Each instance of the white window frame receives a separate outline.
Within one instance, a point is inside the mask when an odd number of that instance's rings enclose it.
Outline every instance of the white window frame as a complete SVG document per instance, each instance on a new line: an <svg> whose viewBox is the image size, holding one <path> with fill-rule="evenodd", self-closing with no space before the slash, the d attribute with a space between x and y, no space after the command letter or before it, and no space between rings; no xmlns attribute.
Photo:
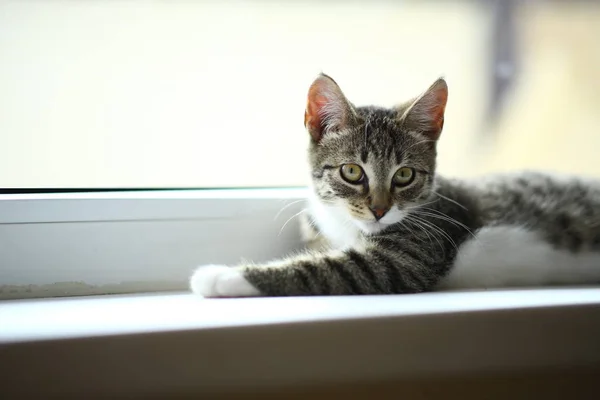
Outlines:
<svg viewBox="0 0 600 400"><path fill-rule="evenodd" d="M7 194L0 196L0 299L145 292L173 290L188 290L188 277L196 266L209 263L236 264L242 259L264 261L284 255L301 247L297 218L292 218L306 205L307 188L282 188L278 189L237 189L129 191L34 194Z"/></svg>
<svg viewBox="0 0 600 400"><path fill-rule="evenodd" d="M108 398L186 395L196 396L227 395L233 388L240 393L309 388L317 384L333 386L355 385L482 373L528 371L535 373L561 368L584 372L600 366L597 348L600 288L566 288L377 296L348 296L233 299L205 299L189 294L165 294L0 301L0 369L6 371L4 392L11 398L84 397L91 393ZM106 293L127 293L187 289L187 278L195 265L214 262L233 263L243 257L259 261L283 255L302 246L296 216L305 206L307 189L244 189L232 190L128 192L4 195L0 200L0 281L3 299Z"/></svg>

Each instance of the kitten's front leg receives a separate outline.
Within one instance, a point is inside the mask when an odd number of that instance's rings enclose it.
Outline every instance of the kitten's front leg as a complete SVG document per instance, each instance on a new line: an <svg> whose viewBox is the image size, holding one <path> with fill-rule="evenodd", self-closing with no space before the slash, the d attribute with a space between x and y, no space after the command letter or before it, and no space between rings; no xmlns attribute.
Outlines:
<svg viewBox="0 0 600 400"><path fill-rule="evenodd" d="M430 289L437 280L430 267L398 251L392 252L380 247L373 247L362 250L332 251L314 254L308 253L276 261L262 265L247 265L232 267L214 265L197 268L191 279L191 288L194 293L207 297L289 296L413 293Z"/></svg>

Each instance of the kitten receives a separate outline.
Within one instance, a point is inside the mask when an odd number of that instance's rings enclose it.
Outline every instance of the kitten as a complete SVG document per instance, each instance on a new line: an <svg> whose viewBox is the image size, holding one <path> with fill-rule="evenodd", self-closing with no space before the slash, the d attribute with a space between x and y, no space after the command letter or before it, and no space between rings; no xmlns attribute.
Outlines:
<svg viewBox="0 0 600 400"><path fill-rule="evenodd" d="M191 278L191 288L195 293L208 297L377 294L413 293L444 288L479 288L532 285L600 283L600 182L567 179L536 173L491 177L475 181L450 180L436 175L436 145L442 131L448 92L446 81L439 79L419 97L395 108L357 107L348 101L335 81L326 75L320 75L309 88L304 124L310 136L309 156L312 178L309 221L315 230L306 236L314 241L318 235L326 239L321 249L260 265L243 265L232 267L215 265L198 268Z"/></svg>

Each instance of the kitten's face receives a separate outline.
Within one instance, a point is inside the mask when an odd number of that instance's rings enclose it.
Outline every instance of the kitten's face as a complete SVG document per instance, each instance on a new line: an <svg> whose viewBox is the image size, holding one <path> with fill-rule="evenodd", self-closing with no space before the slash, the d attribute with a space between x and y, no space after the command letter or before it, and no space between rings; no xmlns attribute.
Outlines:
<svg viewBox="0 0 600 400"><path fill-rule="evenodd" d="M445 82L439 81L415 101L393 109L370 107L355 107L345 99L335 82L326 76L320 76L311 87L305 122L312 137L309 153L314 190L317 196L325 206L343 215L366 233L375 233L401 220L408 209L426 201L431 194L435 172L436 142L443 124L443 111L447 94Z"/></svg>

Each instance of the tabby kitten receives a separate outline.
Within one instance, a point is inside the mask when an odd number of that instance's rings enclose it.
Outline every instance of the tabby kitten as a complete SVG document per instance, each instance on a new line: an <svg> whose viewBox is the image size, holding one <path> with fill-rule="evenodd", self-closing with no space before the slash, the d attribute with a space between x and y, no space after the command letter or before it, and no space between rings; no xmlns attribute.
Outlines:
<svg viewBox="0 0 600 400"><path fill-rule="evenodd" d="M195 293L208 297L326 295L413 293L442 288L482 288L506 286L600 283L600 183L533 173L491 177L475 181L450 180L436 175L436 145L442 131L448 92L447 83L441 78L417 98L395 108L357 107L348 101L334 80L321 74L309 88L304 124L311 137L309 155L312 178L309 219L313 227L312 240L317 235L326 240L325 248L260 265L205 266L196 270L191 279L191 288Z"/></svg>

